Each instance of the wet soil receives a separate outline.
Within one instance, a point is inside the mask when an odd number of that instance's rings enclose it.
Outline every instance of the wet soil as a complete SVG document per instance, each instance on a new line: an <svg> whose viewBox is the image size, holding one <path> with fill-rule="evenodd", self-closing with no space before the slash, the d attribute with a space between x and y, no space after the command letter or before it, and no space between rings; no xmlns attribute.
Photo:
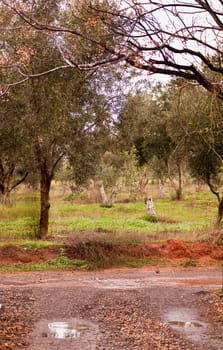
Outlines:
<svg viewBox="0 0 223 350"><path fill-rule="evenodd" d="M168 259L168 265L181 263L194 260L197 264L214 264L223 261L223 247L219 245L213 245L210 243L205 241L189 242L184 242L177 240L169 240L157 243L135 244L118 244L101 242L96 240L89 240L85 242L76 242L72 241L72 237L70 237L58 246L52 246L41 248L29 248L21 246L11 245L0 247L0 264L17 263L28 263L44 261L57 258L60 254L61 248L65 250L67 257L71 259L85 259L89 261L93 259L99 260L103 257L126 257L160 259Z"/></svg>
<svg viewBox="0 0 223 350"><path fill-rule="evenodd" d="M22 348L29 350L71 350L75 349L88 350L151 350L192 350L219 350L223 349L223 296L214 292L222 288L222 268L162 268L158 271L154 267L138 269L114 269L91 272L72 271L68 272L32 272L12 274L0 273L0 350L14 350ZM49 335L49 325L53 322L68 322L79 327L80 333L78 337L59 339ZM179 313L175 322L195 322L202 324L198 331L198 336L193 338L184 326L177 331L168 320L168 315L173 314L173 310L183 310L184 320Z"/></svg>
<svg viewBox="0 0 223 350"><path fill-rule="evenodd" d="M171 269L154 266L137 269L114 269L83 272L74 270L69 272L33 272L10 274L0 272L0 350L18 350L22 348L29 350L73 350L77 349L86 350L178 350L219 350L223 349L223 296L214 292L222 287L222 268L223 250L221 246L214 246L206 242L187 243L175 240L158 243L149 243L142 245L114 245L98 241L74 242L70 237L57 246L30 249L19 246L8 246L0 247L0 264L38 262L58 258L62 247L65 248L66 254L70 259L76 258L90 260L93 254L94 259L100 258L100 253L104 256L131 256L135 258L149 257L168 260ZM48 328L55 322L68 323L76 336L62 339L53 337ZM193 328L193 322L202 326ZM197 267L189 267L194 261ZM179 268L180 263L188 268Z"/></svg>

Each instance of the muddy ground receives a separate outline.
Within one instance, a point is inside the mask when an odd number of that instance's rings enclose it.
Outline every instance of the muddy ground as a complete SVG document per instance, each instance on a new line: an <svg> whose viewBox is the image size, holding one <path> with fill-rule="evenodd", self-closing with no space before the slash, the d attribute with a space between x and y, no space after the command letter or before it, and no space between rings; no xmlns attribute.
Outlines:
<svg viewBox="0 0 223 350"><path fill-rule="evenodd" d="M180 241L169 240L161 243L149 243L143 246L116 246L96 244L96 252L110 255L115 254L138 257L149 256L166 260L171 267L153 266L131 269L127 268L92 271L80 271L54 272L0 273L0 350L17 350L21 349L34 350L149 350L223 350L223 295L222 291L223 277L222 265L223 251L221 246L214 246L206 242L185 243ZM59 257L61 246L36 249L30 249L16 246L0 247L0 264L22 262L27 263L47 260ZM86 253L92 251L92 242L87 242L88 250L79 244L64 244L68 258L87 259ZM57 333L54 322L62 322L63 328ZM196 262L196 266L192 267L184 262Z"/></svg>
<svg viewBox="0 0 223 350"><path fill-rule="evenodd" d="M29 350L106 350L147 350L170 349L189 350L194 349L223 350L223 298L221 293L216 293L222 287L222 268L161 268L159 272L153 267L137 269L113 269L93 272L32 272L12 274L1 274L0 287L0 350L14 350L23 348ZM68 323L71 329L75 332L74 337L55 338L50 331L50 324L61 321Z"/></svg>

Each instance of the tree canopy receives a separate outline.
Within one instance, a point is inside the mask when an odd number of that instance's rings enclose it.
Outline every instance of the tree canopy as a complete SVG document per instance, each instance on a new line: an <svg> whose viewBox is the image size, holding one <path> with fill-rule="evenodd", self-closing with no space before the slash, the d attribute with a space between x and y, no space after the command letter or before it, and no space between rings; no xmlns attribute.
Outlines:
<svg viewBox="0 0 223 350"><path fill-rule="evenodd" d="M223 5L222 0L151 0L147 1L125 0L96 0L92 1L58 0L0 0L0 55L1 133L5 140L10 140L0 150L2 162L0 166L2 179L6 168L7 153L16 156L22 166L18 170L22 179L26 174L22 173L25 164L21 164L21 156L30 142L30 148L45 185L45 207L49 210L49 197L50 183L60 160L66 155L66 159L74 168L74 175L79 184L86 178L87 173L93 174L96 169L94 160L105 150L104 143L111 144L113 131L120 137L123 147L135 147L144 162L155 156L169 167L176 168L182 173L182 162L188 159L192 175L207 182L211 189L217 193L215 187L218 182L223 157L220 124L223 95L222 75ZM157 91L157 95L129 95L125 104L120 98L121 92L119 82L130 68L137 72L146 72L149 77L155 74L163 74L177 79L170 83L164 91ZM20 152L14 152L15 146L9 137L14 133L18 140L17 145L21 146ZM191 83L189 89L184 89L185 80ZM15 132L13 120L18 120ZM24 143L23 132L29 141ZM212 93L207 96L204 89ZM119 131L115 129L119 122ZM196 86L203 86L199 91ZM5 125L9 126L7 133ZM22 86L17 90L16 85ZM16 106L15 113L12 106ZM218 195L219 202L223 202Z"/></svg>
<svg viewBox="0 0 223 350"><path fill-rule="evenodd" d="M162 74L170 76L181 77L201 85L207 90L216 94L219 98L223 100L223 86L221 81L215 79L216 75L223 74L222 58L223 22L223 4L221 0L187 0L183 1L163 0L151 0L142 2L133 0L115 1L93 1L87 0L79 2L73 1L65 1L58 12L49 17L46 10L44 20L33 12L38 1L24 2L20 0L1 0L1 8L7 12L7 16L11 19L8 26L3 20L1 31L18 30L32 28L38 31L42 31L42 35L49 35L56 32L58 45L63 63L50 69L59 69L63 67L70 67L82 69L95 69L102 66L113 64L121 61L140 70L144 70L150 74ZM76 54L77 46L77 41L81 42L82 48L92 44L96 54L90 57L87 55L77 58ZM43 73L33 73L24 71L18 63L14 62L12 66L21 72L23 79ZM22 21L19 28L13 16L19 17ZM46 9L56 1L44 2ZM10 67L10 62L4 62L4 66Z"/></svg>

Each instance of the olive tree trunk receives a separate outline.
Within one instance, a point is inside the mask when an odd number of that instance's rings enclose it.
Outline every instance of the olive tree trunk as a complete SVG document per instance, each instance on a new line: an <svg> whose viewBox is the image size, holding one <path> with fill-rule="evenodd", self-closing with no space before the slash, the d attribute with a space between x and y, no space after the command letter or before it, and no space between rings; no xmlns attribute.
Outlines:
<svg viewBox="0 0 223 350"><path fill-rule="evenodd" d="M57 165L62 158L64 153L62 153L56 157L55 154L56 140L53 141L48 148L44 148L39 138L37 138L35 143L36 149L35 147L37 159L39 165L40 179L40 211L39 228L37 236L41 239L45 239L48 234L49 219L50 201L50 193L51 183L54 176L55 169Z"/></svg>
<svg viewBox="0 0 223 350"><path fill-rule="evenodd" d="M176 192L177 198L175 199L179 200L183 200L183 174L182 165L180 164L177 165L178 177L178 188Z"/></svg>
<svg viewBox="0 0 223 350"><path fill-rule="evenodd" d="M104 187L103 183L101 183L100 188L99 188L102 200L104 206L109 207L113 206L114 203L117 195L118 193L121 189L121 183L116 183L116 184L113 188L109 198L107 196Z"/></svg>
<svg viewBox="0 0 223 350"><path fill-rule="evenodd" d="M219 201L218 208L218 212L216 224L217 228L219 228L223 217L223 196Z"/></svg>
<svg viewBox="0 0 223 350"><path fill-rule="evenodd" d="M174 188L176 195L176 200L180 200L179 201L183 199L183 168L182 163L178 163L177 166L178 180L177 184L175 183L172 174L171 176L170 163L169 161L167 164L168 175L172 188Z"/></svg>
<svg viewBox="0 0 223 350"><path fill-rule="evenodd" d="M218 203L218 211L216 223L215 225L217 229L219 228L223 217L223 195L220 194L220 192L216 191L210 180L209 176L206 181L207 185L208 185L211 192L217 197Z"/></svg>
<svg viewBox="0 0 223 350"><path fill-rule="evenodd" d="M50 189L51 185L52 177L47 174L44 169L41 169L40 194L40 214L39 227L38 238L43 239L47 238L48 232L49 220L50 200Z"/></svg>

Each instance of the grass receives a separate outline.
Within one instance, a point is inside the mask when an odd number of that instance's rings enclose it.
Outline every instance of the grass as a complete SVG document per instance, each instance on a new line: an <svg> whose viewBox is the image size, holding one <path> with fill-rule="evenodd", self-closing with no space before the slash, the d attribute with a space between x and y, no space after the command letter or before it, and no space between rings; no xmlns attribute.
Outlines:
<svg viewBox="0 0 223 350"><path fill-rule="evenodd" d="M14 245L21 246L28 249L34 249L45 248L47 247L60 245L60 243L58 242L47 241L41 240L23 240L19 239L21 240L16 240L8 241L10 240L5 241L5 240L0 242L0 247L2 246L9 245L13 246Z"/></svg>
<svg viewBox="0 0 223 350"><path fill-rule="evenodd" d="M8 240L19 239L35 238L37 231L38 226L39 210L38 202L33 198L31 202L29 198L24 197L22 201L21 197L18 201L13 200L11 206L5 206L0 204L1 219L0 224L0 239L4 238Z"/></svg>
<svg viewBox="0 0 223 350"><path fill-rule="evenodd" d="M95 204L76 204L72 205L64 203L57 203L56 209L52 208L50 231L60 233L66 231L94 231L98 229L109 231L127 233L125 232L150 233L162 231L179 231L192 232L195 230L204 229L211 225L216 212L214 207L209 210L204 210L203 207L198 207L192 211L190 206L183 202L174 202L161 200L156 202L156 210L158 214L158 223L152 222L145 217L146 212L144 203L129 203L117 204L112 208L103 208L99 205Z"/></svg>
<svg viewBox="0 0 223 350"><path fill-rule="evenodd" d="M45 262L29 263L23 263L11 264L13 263L5 264L0 264L0 272L18 272L37 271L70 270L89 270L102 269L114 267L130 267L134 268L146 266L153 264L153 260L149 257L145 258L125 257L119 257L115 256L111 257L102 257L98 260L92 260L90 261L82 259L70 259L66 257L62 259L55 259L49 260Z"/></svg>
<svg viewBox="0 0 223 350"><path fill-rule="evenodd" d="M44 261L32 263L20 263L12 264L14 263L4 264L0 264L0 272L10 272L29 271L33 271L56 270L62 270L79 269L84 270L89 269L89 265L87 261L82 259L70 259L67 257L65 249L61 247L59 256L55 259L51 259L47 261ZM42 240L41 244L35 245L29 244L32 242L27 242L22 245L28 249L37 248L41 248L49 246L49 242L43 242Z"/></svg>
<svg viewBox="0 0 223 350"><path fill-rule="evenodd" d="M31 263L23 264L25 263L11 264L0 264L0 272L11 272L34 271L55 270L62 270L79 269L84 270L89 269L88 263L84 260L80 260L76 259L71 260L67 258L62 260L58 258L59 259L53 259L46 262Z"/></svg>
<svg viewBox="0 0 223 350"><path fill-rule="evenodd" d="M35 240L38 225L39 209L39 201L38 196L28 194L24 196L16 194L11 206L0 206L1 213L0 232L0 246L9 245L19 245L29 249L41 248L56 245L61 245L61 241L67 234L72 233L73 245L79 244L79 248L84 249L83 259L75 259L68 257L62 249L59 258L43 262L28 264L10 264L0 266L0 271L17 271L67 269L88 269L127 266L138 267L154 263L149 256L136 257L117 253L119 246L141 245L147 242L164 240L173 238L188 241L194 241L198 239L207 239L216 217L217 211L217 204L214 197L207 192L198 194L194 193L187 195L185 200L179 202L166 199L155 199L154 203L157 214L157 219L148 215L143 201L134 203L116 203L112 208L106 208L98 204L82 204L65 202L60 196L52 196L50 213L49 234L49 239L45 241ZM197 263L189 259L182 266L193 266ZM106 251L105 246L112 246L115 250Z"/></svg>
<svg viewBox="0 0 223 350"><path fill-rule="evenodd" d="M113 208L104 208L98 204L71 204L57 199L51 203L50 217L49 234L54 236L62 234L66 232L86 232L99 231L119 233L125 235L131 232L137 234L154 236L157 234L168 232L169 233L179 233L179 238L185 237L193 240L197 233L207 231L213 224L217 211L217 205L212 197L208 197L205 192L204 199L190 196L187 200L180 202L165 200L155 200L155 207L157 214L157 221L147 215L144 202L130 203L117 203ZM22 198L20 197L19 201L9 207L1 207L0 240L24 240L36 238L35 237L37 231L39 211L38 204L34 197Z"/></svg>

